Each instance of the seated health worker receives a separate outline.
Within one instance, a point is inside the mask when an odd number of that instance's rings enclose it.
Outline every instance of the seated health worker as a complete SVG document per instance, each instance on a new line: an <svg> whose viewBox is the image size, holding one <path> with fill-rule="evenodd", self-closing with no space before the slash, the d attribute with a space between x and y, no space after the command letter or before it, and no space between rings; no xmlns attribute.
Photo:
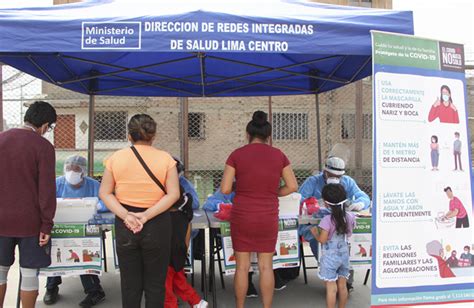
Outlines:
<svg viewBox="0 0 474 308"><path fill-rule="evenodd" d="M360 189L354 179L347 175L345 175L345 163L340 157L329 157L326 162L324 169L321 173L311 176L303 183L299 189L299 192L302 196L302 200L312 197L315 197L323 206L322 199L322 189L327 184L341 184L344 188L347 194L348 204L348 211L361 211L369 209L371 201L368 195ZM317 243L314 239L310 231L311 227L307 225L299 226L299 234L311 243L314 243L317 251ZM320 215L323 216L329 214L329 210L323 208Z"/></svg>
<svg viewBox="0 0 474 308"><path fill-rule="evenodd" d="M327 159L323 171L316 175L310 176L300 187L299 192L302 196L302 200L312 197L314 197L319 201L321 206L325 204L322 201L322 193L323 187L327 184L341 184L344 188L346 192L348 201L347 202L349 211L358 211L369 210L371 202L369 197L365 192L360 189L354 179L347 175L345 175L345 163L343 159L334 156ZM309 242L312 252L316 259L318 259L318 243L309 230L313 227L309 225L300 225L298 228L299 235ZM330 210L322 207L318 214L319 218L320 217L330 214ZM350 276L348 288L352 290L352 275Z"/></svg>
<svg viewBox="0 0 474 308"><path fill-rule="evenodd" d="M67 158L64 164L64 176L61 176L56 179L56 198L73 198L98 197L99 189L100 185L98 181L86 176L87 162L84 157L78 155L74 155ZM101 285L98 275L80 275L81 282L83 286L84 291L87 295L84 300L79 303L79 306L86 307L90 307L102 302L105 298L105 294ZM59 286L62 282L61 276L47 278L46 291L43 300L46 305L51 305L56 303L59 297Z"/></svg>

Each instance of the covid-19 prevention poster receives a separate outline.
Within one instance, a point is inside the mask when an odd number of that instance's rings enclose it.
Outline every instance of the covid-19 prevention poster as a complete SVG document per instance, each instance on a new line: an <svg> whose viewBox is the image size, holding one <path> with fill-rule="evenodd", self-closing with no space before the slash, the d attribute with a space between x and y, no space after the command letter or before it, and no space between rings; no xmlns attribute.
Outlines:
<svg viewBox="0 0 474 308"><path fill-rule="evenodd" d="M470 157L469 132L467 126L467 108L463 45L410 36L378 32L373 32L373 97L374 133L373 156L374 180L372 291L372 307L439 305L449 303L449 307L470 306L474 299L474 225Z"/></svg>
<svg viewBox="0 0 474 308"><path fill-rule="evenodd" d="M52 230L51 239L51 266L41 269L39 274L43 276L61 276L66 277L87 274L98 275L102 275L102 259L103 255L102 248L100 227L96 225L76 224L55 224Z"/></svg>

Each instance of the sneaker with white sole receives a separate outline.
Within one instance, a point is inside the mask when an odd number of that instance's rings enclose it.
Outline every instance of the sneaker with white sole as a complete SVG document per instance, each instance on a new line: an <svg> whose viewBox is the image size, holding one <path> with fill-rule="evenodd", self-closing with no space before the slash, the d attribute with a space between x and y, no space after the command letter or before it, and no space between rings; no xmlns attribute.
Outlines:
<svg viewBox="0 0 474 308"><path fill-rule="evenodd" d="M201 300L198 304L194 305L193 304L193 308L207 308L208 306L208 302L204 300Z"/></svg>
<svg viewBox="0 0 474 308"><path fill-rule="evenodd" d="M277 292L278 291L285 289L287 286L287 281L283 279L278 276L275 276L275 283L274 288Z"/></svg>
<svg viewBox="0 0 474 308"><path fill-rule="evenodd" d="M253 283L251 281L248 286L248 288L246 296L248 298L256 298L258 297L258 293Z"/></svg>

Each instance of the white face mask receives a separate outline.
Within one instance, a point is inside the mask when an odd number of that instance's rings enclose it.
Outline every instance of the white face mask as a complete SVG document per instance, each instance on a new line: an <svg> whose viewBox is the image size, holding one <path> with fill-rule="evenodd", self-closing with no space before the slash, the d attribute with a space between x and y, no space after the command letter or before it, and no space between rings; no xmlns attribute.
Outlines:
<svg viewBox="0 0 474 308"><path fill-rule="evenodd" d="M329 184L340 184L340 178L336 177L329 177L328 179L327 177L326 183Z"/></svg>
<svg viewBox="0 0 474 308"><path fill-rule="evenodd" d="M71 171L67 171L65 174L66 181L70 184L72 185L76 185L82 182L82 173Z"/></svg>

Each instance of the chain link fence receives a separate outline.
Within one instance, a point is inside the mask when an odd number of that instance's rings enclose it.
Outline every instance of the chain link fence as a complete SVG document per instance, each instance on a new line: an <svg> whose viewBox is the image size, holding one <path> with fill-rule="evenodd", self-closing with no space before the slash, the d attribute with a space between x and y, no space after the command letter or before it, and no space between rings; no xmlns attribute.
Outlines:
<svg viewBox="0 0 474 308"><path fill-rule="evenodd" d="M130 117L137 113L149 113L158 123L158 132L155 145L177 157L188 158L186 175L196 188L202 202L219 187L225 160L232 151L246 143L245 128L254 111L261 110L269 112L273 128L272 144L282 150L290 159L300 185L309 176L320 171L320 166L330 154L340 156L346 161L348 174L354 178L362 189L371 195L372 181L372 96L371 77L362 81L319 95L259 97L203 98L181 99L177 98L96 96L95 101L94 146L94 176L100 178L104 168L103 162L111 153L128 145L126 125ZM56 146L57 160L57 174L61 175L65 158L74 153L88 157L89 111L89 97L57 87L34 78L11 67L4 65L2 82L4 127L8 129L23 126L23 116L29 104L39 99L51 102L57 110L58 118L56 129L46 137ZM468 101L473 102L474 92L474 70L466 71ZM474 146L474 106L469 102L468 107L471 150ZM318 136L318 106L320 131Z"/></svg>

